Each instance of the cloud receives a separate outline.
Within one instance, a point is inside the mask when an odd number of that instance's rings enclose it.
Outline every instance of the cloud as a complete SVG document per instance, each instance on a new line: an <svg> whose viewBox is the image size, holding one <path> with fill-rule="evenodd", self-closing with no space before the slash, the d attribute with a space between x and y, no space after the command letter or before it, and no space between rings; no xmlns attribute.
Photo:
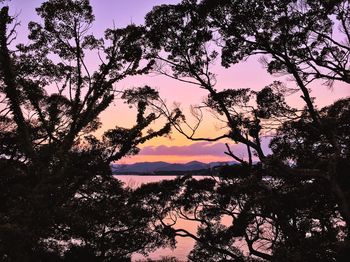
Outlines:
<svg viewBox="0 0 350 262"><path fill-rule="evenodd" d="M199 142L188 145L182 146L167 146L163 145L157 146L148 146L141 149L140 155L166 155L189 156L204 156L202 155L211 156L223 156L227 146L223 143ZM244 153L244 149L245 147L241 145L236 145L231 145L235 152Z"/></svg>
<svg viewBox="0 0 350 262"><path fill-rule="evenodd" d="M148 156L163 156L167 155L178 156L210 156L221 157L225 155L224 152L227 151L225 144L220 142L216 143L210 142L198 142L189 145L181 146L168 146L164 145L156 146L147 146L142 148L139 155ZM239 144L229 143L231 150L238 156L243 158L247 157L247 147L243 144ZM261 142L263 150L266 154L270 154L271 150L267 147L270 141L270 138L263 138Z"/></svg>

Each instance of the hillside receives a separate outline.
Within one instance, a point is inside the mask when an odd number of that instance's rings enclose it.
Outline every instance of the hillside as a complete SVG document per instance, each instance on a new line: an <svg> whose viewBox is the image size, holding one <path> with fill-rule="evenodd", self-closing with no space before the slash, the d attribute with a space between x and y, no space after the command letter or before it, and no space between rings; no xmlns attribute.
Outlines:
<svg viewBox="0 0 350 262"><path fill-rule="evenodd" d="M207 170L217 166L228 165L235 164L235 162L217 162L205 163L197 161L193 161L186 163L169 163L160 161L158 162L142 162L131 164L114 164L111 166L113 174L148 174L169 172L174 173L180 172L191 171Z"/></svg>

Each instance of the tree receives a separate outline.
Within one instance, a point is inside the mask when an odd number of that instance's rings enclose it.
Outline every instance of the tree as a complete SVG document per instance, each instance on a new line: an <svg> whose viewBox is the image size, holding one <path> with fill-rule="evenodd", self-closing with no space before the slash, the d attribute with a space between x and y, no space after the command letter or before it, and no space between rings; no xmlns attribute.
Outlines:
<svg viewBox="0 0 350 262"><path fill-rule="evenodd" d="M251 167L240 165L223 167L215 178L198 179L188 178L175 186L179 187L170 196L160 185L158 189L153 185L148 202L150 206L158 206L157 210L164 218L160 220L160 232L169 237L189 237L194 239L196 243L189 256L190 261L200 261L204 260L215 261L254 261L258 257L266 261L280 261L282 258L287 261L312 261L316 259L320 261L346 261L345 256L341 259L342 253L346 254L348 248L343 240L347 233L344 225L344 221L336 207L336 200L331 194L326 181L322 180L310 180L310 178L290 176L282 177L278 174L272 177L260 179L262 170L258 165ZM193 233L178 225L178 220L187 220L198 224L197 232ZM242 250L250 252L249 257L243 254Z"/></svg>
<svg viewBox="0 0 350 262"><path fill-rule="evenodd" d="M343 250L348 250L348 241L342 242L338 234L348 237L350 221L348 182L343 172L348 172L347 135L343 130L348 129L349 99L343 99L319 111L310 93L310 83L332 85L336 80L349 84L349 1L214 1L196 1L186 0L176 5L164 5L156 7L146 16L146 26L148 33L149 56L156 59L158 72L180 81L192 84L207 91L209 96L194 112L197 123L189 125L183 115L182 122L173 122L173 127L193 141L215 141L226 139L246 145L248 159L242 159L232 151L228 145L226 153L241 163L241 167L232 169L230 179L223 184L235 185L224 191L215 191L223 185L219 182L209 190L201 189L203 195L198 196L200 207L194 204L183 213L180 209L175 212L189 220L194 219L201 223L197 236L191 235L197 242L192 258L211 252L225 253L233 238L243 237L251 254L267 260L277 261L287 253L291 261L296 261L307 251L303 248L321 245L331 254L307 253L308 262L323 256L326 262L342 255L337 246L345 245ZM256 91L245 89L233 89L217 90L215 76L210 67L221 54L221 65L228 67L254 55L264 55L263 60L269 73L290 75L298 88L289 88L279 81ZM196 131L204 115L202 108L207 108L226 124L227 128L224 133L214 137L196 137ZM226 205L224 212L218 198L225 198L240 202L238 213L233 215L233 226L243 220L240 234L230 228L223 228L220 218L227 214ZM286 95L299 91L305 103L305 108L291 108L285 100ZM220 239L218 234L224 234L227 238L220 248L200 245L204 242L209 244L211 239ZM275 138L271 141L272 154L268 155L262 146L262 139L267 134ZM172 117L163 101L155 106L165 115ZM270 223L272 239L267 239L260 231ZM257 248L257 242L269 242L267 250ZM208 192L218 192L218 196L207 199ZM299 201L304 201L303 205L288 209ZM261 209L272 213L261 216ZM327 220L326 230L319 230ZM337 227L344 222L345 230ZM253 155L260 163L254 164ZM316 202L319 209L312 209ZM309 192L318 192L310 197ZM195 214L188 218L186 213ZM236 188L240 194L235 196ZM312 219L318 221L315 226ZM233 260L237 255L231 254Z"/></svg>
<svg viewBox="0 0 350 262"><path fill-rule="evenodd" d="M64 210L70 211L65 216L72 216L77 220L76 214L87 215L83 229L88 231L92 221L97 224L87 244L91 244L100 233L97 220L92 216L101 208L93 195L98 194L109 205L105 193L99 193L105 183L117 189L121 199L127 198L130 192L124 192L119 183L111 181L110 162L129 154L136 154L139 150L138 145L153 137L165 135L170 132L170 124L166 123L158 130L146 130L160 116L148 110L150 101L158 96L157 92L148 87L140 88L125 93L122 97L137 108L136 124L130 129L117 127L106 132L100 140L92 134L101 126L99 116L113 101L116 96L123 93L115 88L114 83L129 76L147 73L153 63L152 59L144 64L144 28L133 25L120 29L107 29L103 38L98 39L89 32L95 18L88 0L70 0L66 1L48 0L36 10L42 21L29 23L29 45L19 44L15 46L17 22L15 18L9 15L9 6L2 6L0 13L0 94L1 98L0 125L0 156L1 178L0 182L1 200L0 247L1 259L7 261L30 261L39 259L41 253L50 251L45 242L61 236L62 225L72 228L65 232L65 241L89 232L74 232L74 224L60 221L60 213ZM92 71L86 63L87 55L95 55L101 64ZM90 200L86 202L76 197L79 192L83 192L85 187L89 188ZM90 251L95 255L108 256L95 246ZM127 248L134 250L148 248L146 243ZM130 252L114 251L110 255L123 254L130 257ZM114 208L122 206L126 208L124 203L115 203ZM139 229L146 225L147 218L139 225ZM61 246L57 254L61 254L66 249ZM111 217L106 217L105 226L110 222ZM76 203L87 203L87 207ZM136 222L131 222L130 227Z"/></svg>
<svg viewBox="0 0 350 262"><path fill-rule="evenodd" d="M145 254L158 248L168 244L161 234L154 230L153 224L157 222L157 216L138 200L134 191L128 188L123 188L121 182L112 177L106 178L100 177L96 177L82 186L77 192L77 196L68 201L59 214L58 224L50 239L47 244L47 249L63 250L69 245L69 250L65 254L65 260L72 261L79 259L84 255L86 259L98 261L129 261L132 253L137 252Z"/></svg>

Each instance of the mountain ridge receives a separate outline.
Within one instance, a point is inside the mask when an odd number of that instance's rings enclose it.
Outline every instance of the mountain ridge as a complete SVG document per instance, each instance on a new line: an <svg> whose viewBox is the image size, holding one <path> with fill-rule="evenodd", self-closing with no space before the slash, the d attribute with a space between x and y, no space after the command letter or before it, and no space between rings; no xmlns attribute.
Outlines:
<svg viewBox="0 0 350 262"><path fill-rule="evenodd" d="M162 161L157 161L155 162L141 162L130 164L112 164L111 167L113 174L131 173L140 174L159 172L178 171L184 171L182 172L188 171L207 170L217 166L238 164L233 161L223 162L216 161L216 162L205 163L198 161L192 161L185 163L170 163Z"/></svg>

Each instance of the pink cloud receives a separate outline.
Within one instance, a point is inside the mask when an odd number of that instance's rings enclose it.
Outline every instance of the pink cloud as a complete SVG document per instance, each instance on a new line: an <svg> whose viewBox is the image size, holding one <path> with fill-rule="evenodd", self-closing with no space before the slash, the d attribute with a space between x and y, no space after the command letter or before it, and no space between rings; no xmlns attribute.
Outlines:
<svg viewBox="0 0 350 262"><path fill-rule="evenodd" d="M225 155L224 153L227 149L224 143L220 142L216 143L210 142L197 142L189 145L179 146L168 146L164 145L154 146L147 146L141 149L139 156L161 156L165 155L182 156L208 156L221 157ZM238 156L245 158L247 155L247 150L246 145L240 144L229 143L231 150ZM270 141L269 137L262 140L262 145L264 150L266 154L270 154L270 149L267 147Z"/></svg>
<svg viewBox="0 0 350 262"><path fill-rule="evenodd" d="M222 143L199 142L190 145L180 146L167 146L163 145L157 146L149 146L145 147L141 150L140 155L167 155L190 156L199 156L203 155L218 156L223 156L226 149L225 145L226 144ZM240 153L245 153L245 147L241 145L232 145L232 149Z"/></svg>

